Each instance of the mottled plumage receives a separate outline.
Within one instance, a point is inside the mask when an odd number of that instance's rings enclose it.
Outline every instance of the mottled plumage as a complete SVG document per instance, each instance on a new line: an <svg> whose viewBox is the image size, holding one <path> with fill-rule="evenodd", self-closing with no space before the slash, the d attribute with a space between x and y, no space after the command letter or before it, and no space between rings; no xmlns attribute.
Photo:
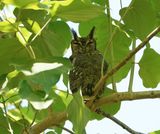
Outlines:
<svg viewBox="0 0 160 134"><path fill-rule="evenodd" d="M90 96L93 94L93 90L96 84L99 80L101 76L101 69L103 58L103 57L100 52L96 49L96 41L93 37L95 27L94 26L87 37L78 37L75 31L73 29L72 31L74 39L71 42L72 55L71 55L70 59L73 65L73 67L69 74L70 88L72 92L73 93L74 93L80 89L82 90L82 94L83 96L85 95ZM105 61L104 60L103 72L106 73L108 66L107 62Z"/></svg>

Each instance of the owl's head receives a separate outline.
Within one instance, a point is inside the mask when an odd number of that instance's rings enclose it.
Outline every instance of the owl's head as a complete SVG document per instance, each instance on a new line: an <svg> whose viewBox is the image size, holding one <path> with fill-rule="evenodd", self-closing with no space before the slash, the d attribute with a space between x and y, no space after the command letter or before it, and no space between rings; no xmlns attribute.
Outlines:
<svg viewBox="0 0 160 134"><path fill-rule="evenodd" d="M96 50L96 41L93 36L94 36L94 32L95 28L94 26L89 33L88 36L84 37L78 37L76 32L73 30L72 29L73 39L71 42L71 46L73 56L74 55L81 54L90 53Z"/></svg>

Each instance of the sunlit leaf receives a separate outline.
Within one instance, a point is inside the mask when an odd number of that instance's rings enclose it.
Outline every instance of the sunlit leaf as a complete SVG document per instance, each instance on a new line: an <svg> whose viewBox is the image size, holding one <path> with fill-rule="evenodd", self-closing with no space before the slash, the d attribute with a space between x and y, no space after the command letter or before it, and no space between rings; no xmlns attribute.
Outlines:
<svg viewBox="0 0 160 134"><path fill-rule="evenodd" d="M0 76L0 88L2 88L2 86L6 79L7 74L3 74L1 75Z"/></svg>
<svg viewBox="0 0 160 134"><path fill-rule="evenodd" d="M47 11L43 10L39 10L27 9L23 9L15 8L14 13L14 14L17 18L18 21L22 21L22 22L28 30L31 29L32 29L32 25L36 22L42 27L44 25L48 18L47 16L47 14L48 16ZM28 20L32 20L33 21L31 26L29 22L28 24Z"/></svg>
<svg viewBox="0 0 160 134"><path fill-rule="evenodd" d="M16 32L17 31L16 27L18 24L17 23L11 24L10 22L6 21L0 21L0 31L3 32Z"/></svg>
<svg viewBox="0 0 160 134"><path fill-rule="evenodd" d="M24 0L26 1L18 0L2 0L1 2L5 3L6 4L14 5L19 7L23 7L29 4L36 2L38 2L38 0Z"/></svg>
<svg viewBox="0 0 160 134"><path fill-rule="evenodd" d="M64 5L65 1L64 3L62 2L56 2L51 12L52 12L52 14L64 19L77 22L84 21L94 18L99 15L103 13L104 12L104 8L101 7L96 5L92 5L90 2L90 5L87 1L86 3L79 0L70 0L70 3L68 0L68 4L66 0L66 5L65 3Z"/></svg>

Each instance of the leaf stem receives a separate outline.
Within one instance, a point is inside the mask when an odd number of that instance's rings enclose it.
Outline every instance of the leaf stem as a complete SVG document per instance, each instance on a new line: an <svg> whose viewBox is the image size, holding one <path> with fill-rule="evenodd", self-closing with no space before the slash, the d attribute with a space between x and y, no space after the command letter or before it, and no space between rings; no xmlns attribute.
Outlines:
<svg viewBox="0 0 160 134"><path fill-rule="evenodd" d="M106 0L107 9L107 13L109 28L109 33L111 39L112 31L112 20L110 12L110 5L109 0ZM114 54L112 40L110 46L110 50L111 54L110 52L111 62L111 70L113 68L114 62ZM114 91L117 91L115 80L113 75L111 78L112 82L112 87ZM104 65L104 61L103 59L103 63ZM106 48L107 50L107 47ZM106 53L106 50L105 51Z"/></svg>
<svg viewBox="0 0 160 134"><path fill-rule="evenodd" d="M132 92L133 84L134 75L135 65L135 55L134 55L131 60L133 61L131 61L132 63L131 72L130 73L130 77L128 89L128 92ZM132 50L134 50L136 46L136 39L133 39L132 48Z"/></svg>
<svg viewBox="0 0 160 134"><path fill-rule="evenodd" d="M9 132L12 134L13 134L13 131L11 127L11 124L10 124L7 112L7 110L5 102L6 102L3 96L1 96L2 100L3 107L5 116L6 116L6 120L8 125Z"/></svg>

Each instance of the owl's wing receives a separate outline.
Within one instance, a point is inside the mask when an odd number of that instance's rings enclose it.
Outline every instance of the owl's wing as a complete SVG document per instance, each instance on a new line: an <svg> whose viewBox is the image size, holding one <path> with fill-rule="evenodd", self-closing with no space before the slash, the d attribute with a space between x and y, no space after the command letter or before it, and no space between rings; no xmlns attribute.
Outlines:
<svg viewBox="0 0 160 134"><path fill-rule="evenodd" d="M69 76L70 88L72 92L73 93L77 92L80 88L82 84L82 77L80 76L80 72L76 69L73 68L69 73Z"/></svg>

